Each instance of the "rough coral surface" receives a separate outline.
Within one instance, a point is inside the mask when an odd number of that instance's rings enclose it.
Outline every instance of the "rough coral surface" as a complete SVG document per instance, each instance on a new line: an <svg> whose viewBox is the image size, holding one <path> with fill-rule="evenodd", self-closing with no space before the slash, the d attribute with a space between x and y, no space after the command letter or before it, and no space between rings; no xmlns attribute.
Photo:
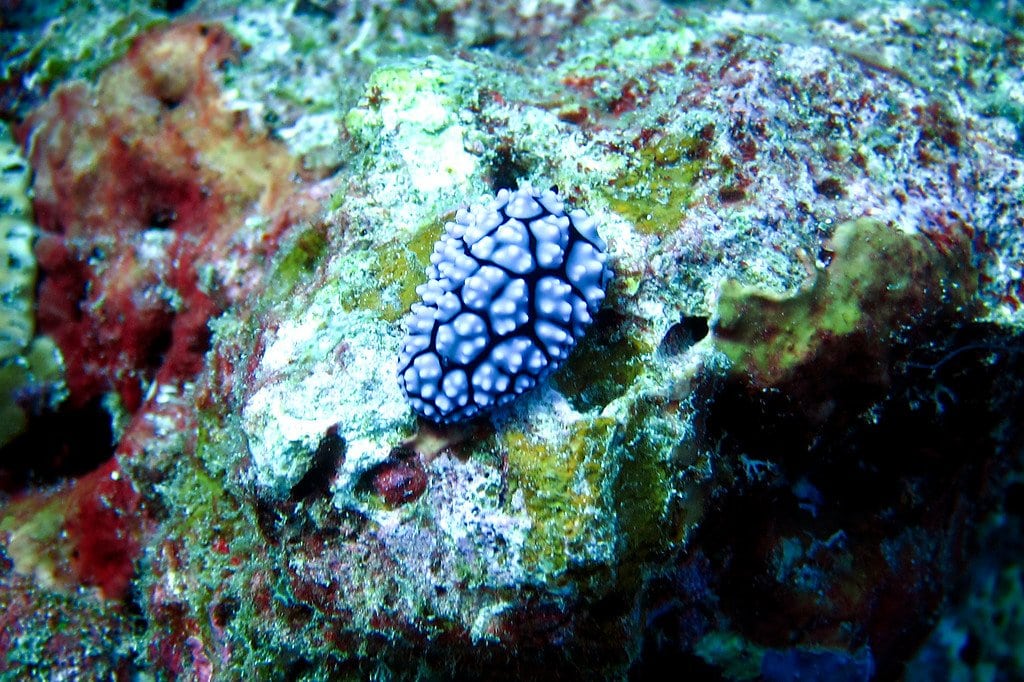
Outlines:
<svg viewBox="0 0 1024 682"><path fill-rule="evenodd" d="M715 344L732 361L731 373L749 383L754 392L770 387L785 387L785 393L816 410L829 403L841 387L887 385L894 361L891 355L915 336L914 328L961 314L972 305L979 277L970 262L968 235L950 232L948 241L936 246L925 234L905 234L868 219L840 225L826 246L832 256L829 266L816 273L802 290L786 296L742 286L729 279L722 286L712 327Z"/></svg>
<svg viewBox="0 0 1024 682"><path fill-rule="evenodd" d="M0 568L5 674L46 676L90 666L108 676L325 678L647 678L669 666L697 677L736 679L858 679L1016 669L1022 471L1020 401L1022 185L1019 28L932 4L746 2L720 7L611 3L394 3L254 3L241 8L213 0L188 4L189 16L131 35L70 74L95 73L95 82L53 83L52 42L39 45L39 77L9 108L34 177L40 277L38 327L53 335L67 368L68 394L20 392L21 404L41 405L4 453ZM615 275L585 337L542 385L484 418L444 425L415 419L393 374L403 348L402 316L415 301L433 250L461 201L525 183L549 187L596 219ZM446 350L469 354L460 331Z"/></svg>

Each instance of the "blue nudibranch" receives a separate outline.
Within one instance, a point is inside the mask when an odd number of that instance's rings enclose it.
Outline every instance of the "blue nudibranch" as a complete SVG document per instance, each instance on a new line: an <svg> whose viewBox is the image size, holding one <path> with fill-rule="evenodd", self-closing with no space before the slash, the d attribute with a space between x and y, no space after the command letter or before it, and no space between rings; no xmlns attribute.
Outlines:
<svg viewBox="0 0 1024 682"><path fill-rule="evenodd" d="M556 189L539 191L524 183L516 192L502 188L491 202L460 209L435 246L427 272L428 282L416 288L421 301L413 305L407 319L407 333L401 352L398 374L402 389L415 412L439 424L463 421L508 401L537 385L566 359L600 307L611 272L606 264L606 245L597 233L595 220L580 209L566 213Z"/></svg>

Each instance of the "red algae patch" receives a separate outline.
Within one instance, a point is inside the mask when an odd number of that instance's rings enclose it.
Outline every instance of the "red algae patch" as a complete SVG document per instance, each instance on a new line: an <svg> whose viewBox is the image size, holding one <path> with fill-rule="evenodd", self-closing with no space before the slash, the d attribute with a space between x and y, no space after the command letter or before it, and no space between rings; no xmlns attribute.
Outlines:
<svg viewBox="0 0 1024 682"><path fill-rule="evenodd" d="M37 331L54 339L65 361L68 396L56 417L41 416L29 425L30 434L54 428L57 434L31 455L34 461L60 463L34 472L49 481L71 476L53 487L17 489L33 476L11 477L12 501L0 507L15 569L38 584L63 591L92 586L105 599L120 601L127 594L147 517L127 475L153 457L179 457L194 423L189 384L203 368L210 337L208 320L249 294L261 281L281 236L319 207L298 176L297 162L283 145L250 128L246 116L232 109L221 86L220 70L240 53L229 34L218 24L183 21L138 36L124 58L108 67L94 85L76 81L63 84L19 126L17 133L35 174L32 190L39 235L35 248L39 266ZM109 421L108 410L118 416L109 445L84 438L97 421ZM68 446L87 442L86 452ZM131 463L122 474L118 461ZM118 409L107 402L113 393Z"/></svg>
<svg viewBox="0 0 1024 682"><path fill-rule="evenodd" d="M237 55L231 36L215 24L181 23L142 35L123 60L109 67L94 88L80 81L63 85L21 126L35 174L35 214L42 233L36 247L40 266L39 327L54 337L65 357L71 404L80 405L112 389L131 413L141 405L148 382L179 383L196 376L208 345L207 321L247 287L245 279L226 283L203 271L233 258L241 266L273 247L275 234L255 234L243 243L238 234L246 218L258 212L271 217L269 230L282 231L290 218L272 219L295 189L296 162L281 145L251 131L244 117L226 107L216 70Z"/></svg>
<svg viewBox="0 0 1024 682"><path fill-rule="evenodd" d="M36 582L54 589L70 592L77 586L95 588L103 598L114 600L123 600L134 572L133 563L139 551L140 518L136 515L140 497L123 476L115 460L111 459L101 467L73 481L19 498L4 508L0 528L7 536L8 553L18 573L35 577Z"/></svg>

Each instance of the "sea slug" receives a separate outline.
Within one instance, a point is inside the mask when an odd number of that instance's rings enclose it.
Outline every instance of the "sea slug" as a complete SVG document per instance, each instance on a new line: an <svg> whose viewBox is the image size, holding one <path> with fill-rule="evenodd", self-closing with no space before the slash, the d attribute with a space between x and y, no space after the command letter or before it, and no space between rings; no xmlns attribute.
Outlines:
<svg viewBox="0 0 1024 682"><path fill-rule="evenodd" d="M427 272L428 281L416 289L421 299L408 314L398 373L401 387L414 411L433 422L444 423L463 421L510 400L533 387L561 365L592 321L604 297L611 272L606 263L605 242L598 236L595 219L578 209L567 213L555 188L539 191L524 183L517 191L501 189L490 202L460 209L435 246Z"/></svg>

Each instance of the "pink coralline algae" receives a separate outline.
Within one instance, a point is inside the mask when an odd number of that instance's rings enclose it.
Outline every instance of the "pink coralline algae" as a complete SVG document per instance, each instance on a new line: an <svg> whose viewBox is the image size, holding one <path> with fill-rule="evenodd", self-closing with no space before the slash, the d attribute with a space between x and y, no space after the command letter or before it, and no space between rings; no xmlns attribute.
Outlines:
<svg viewBox="0 0 1024 682"><path fill-rule="evenodd" d="M422 465L416 457L400 451L397 455L390 458L368 472L366 485L378 496L385 505L392 508L415 501L425 491L427 476Z"/></svg>
<svg viewBox="0 0 1024 682"><path fill-rule="evenodd" d="M96 470L52 490L16 498L4 512L22 528L36 530L14 535L8 552L19 571L33 573L60 591L72 592L80 587L90 588L103 598L116 601L124 599L130 586L144 528L143 521L138 514L140 498L115 461L111 460Z"/></svg>

